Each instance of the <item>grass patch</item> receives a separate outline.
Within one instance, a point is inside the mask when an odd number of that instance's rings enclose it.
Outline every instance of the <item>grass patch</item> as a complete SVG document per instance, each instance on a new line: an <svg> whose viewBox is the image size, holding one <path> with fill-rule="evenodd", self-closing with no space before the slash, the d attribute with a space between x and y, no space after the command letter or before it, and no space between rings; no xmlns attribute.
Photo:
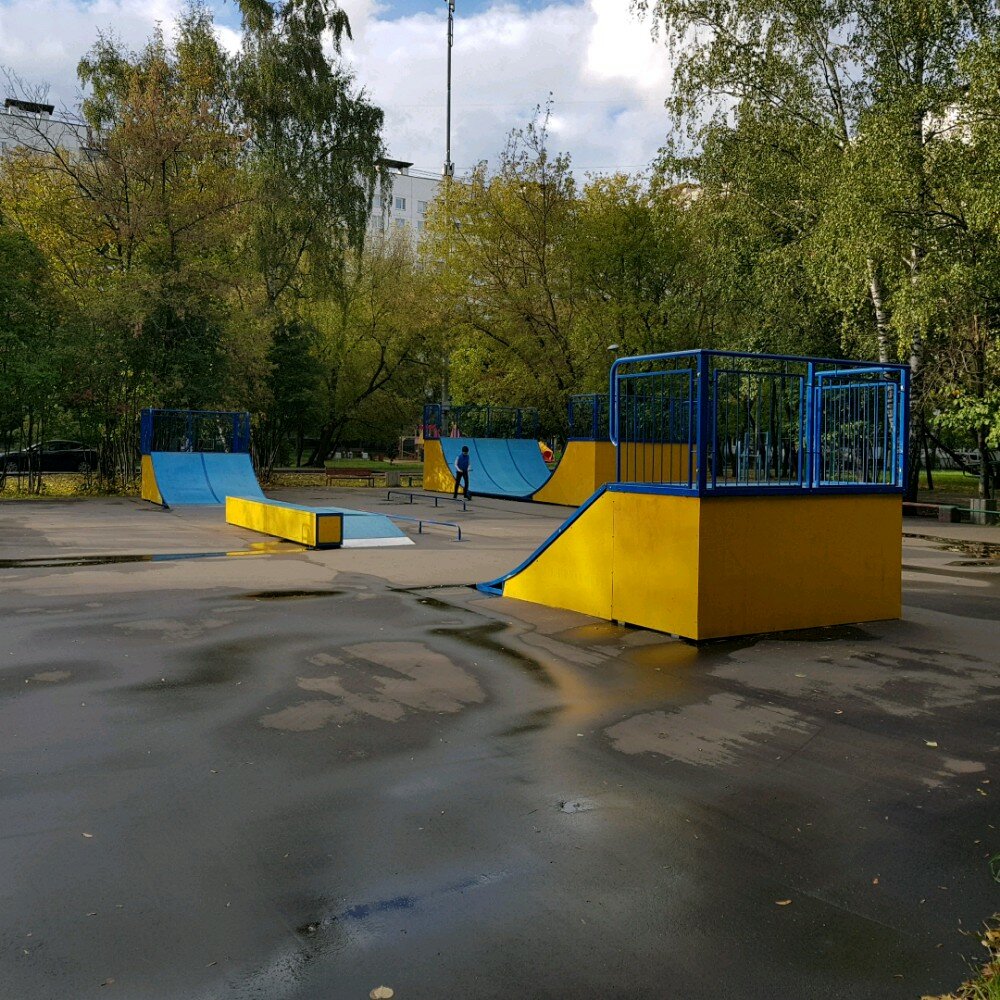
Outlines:
<svg viewBox="0 0 1000 1000"><path fill-rule="evenodd" d="M377 471L395 470L405 473L416 473L422 471L422 463L413 461L385 461L354 459L337 459L325 461L326 468L338 469L342 468L353 469L361 469Z"/></svg>
<svg viewBox="0 0 1000 1000"><path fill-rule="evenodd" d="M39 500L69 498L133 495L138 495L138 483L131 489L110 489L94 477L78 473L67 473L63 474L44 474L39 491L28 490L28 476L7 475L0 489L0 500Z"/></svg>
<svg viewBox="0 0 1000 1000"><path fill-rule="evenodd" d="M988 954L988 959L972 978L961 986L954 992L938 997L925 996L921 1000L1000 1000L1000 915L986 923L981 942Z"/></svg>

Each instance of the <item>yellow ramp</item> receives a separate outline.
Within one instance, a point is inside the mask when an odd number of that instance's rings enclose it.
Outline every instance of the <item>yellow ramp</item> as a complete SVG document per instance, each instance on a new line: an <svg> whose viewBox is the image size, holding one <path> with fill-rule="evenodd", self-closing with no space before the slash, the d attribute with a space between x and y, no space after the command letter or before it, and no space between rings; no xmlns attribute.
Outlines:
<svg viewBox="0 0 1000 1000"><path fill-rule="evenodd" d="M423 475L422 485L425 490L449 493L453 492L455 483L455 477L446 462L440 440L426 440L424 444Z"/></svg>
<svg viewBox="0 0 1000 1000"><path fill-rule="evenodd" d="M141 499L163 506L164 502L157 483L151 455L141 455Z"/></svg>
<svg viewBox="0 0 1000 1000"><path fill-rule="evenodd" d="M532 499L543 503L579 506L598 489L605 484L616 480L616 454L614 446L605 441L583 441L571 440L551 476L544 486L533 495Z"/></svg>
<svg viewBox="0 0 1000 1000"><path fill-rule="evenodd" d="M274 501L262 501L246 498L226 497L226 517L227 523L315 548L337 547L343 543L343 514Z"/></svg>
<svg viewBox="0 0 1000 1000"><path fill-rule="evenodd" d="M600 491L527 561L505 577L481 586L485 591L700 640L898 618L901 613L901 498L897 495L805 495L688 497L610 488Z"/></svg>

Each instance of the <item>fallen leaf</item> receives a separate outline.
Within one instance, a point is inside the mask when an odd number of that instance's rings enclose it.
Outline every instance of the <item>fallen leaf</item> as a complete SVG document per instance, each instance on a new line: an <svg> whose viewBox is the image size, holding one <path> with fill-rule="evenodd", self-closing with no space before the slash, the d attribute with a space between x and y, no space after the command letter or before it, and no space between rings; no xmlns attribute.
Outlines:
<svg viewBox="0 0 1000 1000"><path fill-rule="evenodd" d="M83 832L82 835L83 837L88 839L92 839L94 835L93 834L88 832Z"/></svg>
<svg viewBox="0 0 1000 1000"><path fill-rule="evenodd" d="M925 744L927 747L936 748L938 747L938 743L935 741L925 741Z"/></svg>
<svg viewBox="0 0 1000 1000"><path fill-rule="evenodd" d="M837 709L833 713L837 715L841 715L843 714L843 710Z"/></svg>
<svg viewBox="0 0 1000 1000"><path fill-rule="evenodd" d="M878 885L879 883L879 879L880 878L877 877L873 878L872 883L874 885Z"/></svg>
<svg viewBox="0 0 1000 1000"><path fill-rule="evenodd" d="M792 899L788 899L782 900L775 901L775 904L779 906L786 906L792 903Z"/></svg>
<svg viewBox="0 0 1000 1000"><path fill-rule="evenodd" d="M369 995L370 1000L390 1000L394 995L394 989L385 986L381 986L372 990Z"/></svg>

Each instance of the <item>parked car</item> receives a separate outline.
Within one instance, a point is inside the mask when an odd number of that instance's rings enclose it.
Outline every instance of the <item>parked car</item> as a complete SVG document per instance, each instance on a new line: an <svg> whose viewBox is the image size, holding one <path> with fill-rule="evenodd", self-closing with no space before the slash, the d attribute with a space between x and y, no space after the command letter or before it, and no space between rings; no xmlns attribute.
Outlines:
<svg viewBox="0 0 1000 1000"><path fill-rule="evenodd" d="M45 472L87 472L97 468L98 456L97 451L77 441L49 440L20 451L0 454L0 467L7 473L15 473L30 470Z"/></svg>

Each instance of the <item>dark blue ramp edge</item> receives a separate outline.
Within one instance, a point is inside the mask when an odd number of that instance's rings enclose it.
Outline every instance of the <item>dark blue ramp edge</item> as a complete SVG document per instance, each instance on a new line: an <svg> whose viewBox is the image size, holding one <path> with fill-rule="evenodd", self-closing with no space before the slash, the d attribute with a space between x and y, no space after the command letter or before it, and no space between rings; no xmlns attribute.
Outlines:
<svg viewBox="0 0 1000 1000"><path fill-rule="evenodd" d="M532 440L521 440L474 438L441 438L440 442L445 459L452 471L463 446L468 446L470 455L470 490L471 494L504 499L530 500L533 494L544 485L550 474L536 442ZM538 465L532 465L530 449L534 450Z"/></svg>
<svg viewBox="0 0 1000 1000"><path fill-rule="evenodd" d="M181 452L152 452L150 457L158 489L165 505L170 506L193 505L217 505L219 502L210 486L201 453Z"/></svg>
<svg viewBox="0 0 1000 1000"><path fill-rule="evenodd" d="M534 561L579 519L589 507L593 505L600 496L608 491L610 484L604 484L589 498L551 535L529 556L519 565L505 574L491 581L476 584L476 589L481 592L493 596L502 596L504 583L524 570Z"/></svg>
<svg viewBox="0 0 1000 1000"><path fill-rule="evenodd" d="M216 453L206 452L199 454L204 463L208 484L218 503L223 504L228 496L265 500L253 469L249 454L245 453Z"/></svg>

